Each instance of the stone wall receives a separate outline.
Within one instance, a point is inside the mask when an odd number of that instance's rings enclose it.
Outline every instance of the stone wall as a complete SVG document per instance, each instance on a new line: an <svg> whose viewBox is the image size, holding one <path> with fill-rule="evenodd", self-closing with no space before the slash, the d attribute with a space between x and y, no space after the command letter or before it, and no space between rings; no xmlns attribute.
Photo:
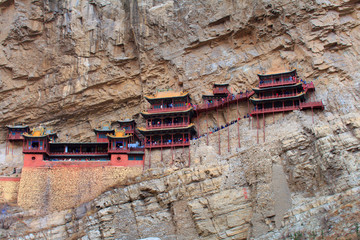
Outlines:
<svg viewBox="0 0 360 240"><path fill-rule="evenodd" d="M98 167L84 167L79 166L75 167L34 168L24 168L22 174L19 190L18 201L18 205L25 209L36 209L45 213L51 211L72 208L93 199L106 190L112 187L126 183L130 179L141 175L142 171L142 167L114 167L110 166Z"/></svg>
<svg viewBox="0 0 360 240"><path fill-rule="evenodd" d="M20 178L6 177L7 178L4 177L0 178L0 204L9 203L17 203L17 200L19 188Z"/></svg>

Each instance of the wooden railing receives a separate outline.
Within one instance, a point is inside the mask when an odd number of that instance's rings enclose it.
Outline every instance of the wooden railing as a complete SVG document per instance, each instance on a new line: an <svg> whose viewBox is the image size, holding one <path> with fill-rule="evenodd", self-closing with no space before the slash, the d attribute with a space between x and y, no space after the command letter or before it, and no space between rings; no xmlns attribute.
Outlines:
<svg viewBox="0 0 360 240"><path fill-rule="evenodd" d="M49 154L53 156L58 156L65 155L63 156L70 155L103 155L108 153L107 151L103 151L89 152L82 152L84 151L76 152L51 152L50 150Z"/></svg>
<svg viewBox="0 0 360 240"><path fill-rule="evenodd" d="M147 112L152 113L170 112L173 111L182 111L187 110L191 107L189 106L182 106L178 107L170 107L156 108L148 109Z"/></svg>
<svg viewBox="0 0 360 240"><path fill-rule="evenodd" d="M227 97L222 100L222 99L215 101L214 99L212 103L205 103L194 106L194 109L199 112L202 111L204 111L212 109L219 107L223 107L227 105L229 103L234 103L237 101L241 101L246 100L254 94L254 90L250 92L237 94L238 95L233 95L231 94Z"/></svg>
<svg viewBox="0 0 360 240"><path fill-rule="evenodd" d="M271 108L259 109L253 110L251 113L251 115L263 114L276 112L289 111L299 109L299 106L286 106L282 107L277 107Z"/></svg>
<svg viewBox="0 0 360 240"><path fill-rule="evenodd" d="M213 89L213 94L225 94L230 92L226 89Z"/></svg>
<svg viewBox="0 0 360 240"><path fill-rule="evenodd" d="M8 140L23 140L24 138L22 135L22 133L16 133L15 135L11 134L8 134Z"/></svg>
<svg viewBox="0 0 360 240"><path fill-rule="evenodd" d="M324 108L324 106L322 102L323 101L317 101L315 102L310 102L300 103L300 109L313 108Z"/></svg>
<svg viewBox="0 0 360 240"><path fill-rule="evenodd" d="M157 129L168 128L181 127L185 127L189 125L189 123L187 122L183 122L181 123L173 123L165 124L167 123L159 124L149 125L145 128L150 129Z"/></svg>
<svg viewBox="0 0 360 240"><path fill-rule="evenodd" d="M261 88L268 87L280 86L294 84L298 83L300 81L295 77L290 80L290 78L282 79L278 81L274 80L261 80L259 84L260 89Z"/></svg>
<svg viewBox="0 0 360 240"><path fill-rule="evenodd" d="M273 99L286 97L290 97L299 95L301 93L294 93L292 94L285 94L275 95L269 96L261 97L257 98L263 100L269 99Z"/></svg>
<svg viewBox="0 0 360 240"><path fill-rule="evenodd" d="M150 143L146 143L145 146L147 148L151 148L149 147L153 148L164 147L183 146L189 146L190 144L190 142L188 141L172 142L164 142L158 141L160 142Z"/></svg>
<svg viewBox="0 0 360 240"><path fill-rule="evenodd" d="M120 153L137 152L142 152L144 151L144 147L130 147L120 148L112 147L114 148L110 148L108 152L111 153Z"/></svg>
<svg viewBox="0 0 360 240"><path fill-rule="evenodd" d="M34 152L47 153L47 148L39 147L32 147L24 146L23 151L25 153L30 153Z"/></svg>

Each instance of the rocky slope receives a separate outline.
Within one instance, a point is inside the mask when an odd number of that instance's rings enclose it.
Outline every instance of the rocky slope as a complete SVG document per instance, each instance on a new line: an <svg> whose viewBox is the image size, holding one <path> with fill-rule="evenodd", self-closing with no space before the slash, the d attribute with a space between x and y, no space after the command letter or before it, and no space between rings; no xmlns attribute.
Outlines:
<svg viewBox="0 0 360 240"><path fill-rule="evenodd" d="M217 137L212 136L208 147L204 138L193 143L191 150L194 165L190 168L177 169L183 165L170 166L168 156L163 164L157 158L152 169L131 184L108 191L93 201L75 209L58 212L36 212L7 207L2 219L2 236L31 239L101 239L131 239L158 236L162 239L238 239L246 238L271 239L298 237L356 238L359 219L360 156L359 152L360 136L359 100L360 4L356 1L328 1L324 0L274 1L211 1L134 0L120 1L94 0L36 1L0 0L0 57L1 125L17 122L51 125L58 132L62 141L90 141L93 134L90 129L105 120L115 120L130 116L142 122L138 112L147 107L142 95L152 93L158 88L168 88L189 91L194 103L200 102L202 94L209 92L214 82L229 82L233 91L243 91L257 84L256 73L296 68L301 78L315 83L317 93L311 97L323 101L326 107L323 112L316 112L314 125L309 112L292 112L283 117L279 115L273 124L271 116L266 123L266 143L256 144L256 131L245 121L241 122L241 149L237 145L236 125L231 126L231 150L227 153L226 130L221 131L222 155L217 154ZM5 140L5 128L2 128L1 139ZM1 168L9 164L1 160Z"/></svg>

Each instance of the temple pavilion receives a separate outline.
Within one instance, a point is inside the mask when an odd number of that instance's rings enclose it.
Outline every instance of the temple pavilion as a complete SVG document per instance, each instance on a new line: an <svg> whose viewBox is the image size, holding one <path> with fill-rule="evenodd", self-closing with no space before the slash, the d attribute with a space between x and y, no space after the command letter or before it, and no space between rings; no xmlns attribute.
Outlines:
<svg viewBox="0 0 360 240"><path fill-rule="evenodd" d="M166 147L189 146L191 137L194 132L194 124L190 123L190 120L193 113L193 108L190 103L189 93L169 91L162 91L153 96L144 96L151 105L151 107L146 111L141 113L146 120L146 128L137 128L145 137L145 148L159 148Z"/></svg>
<svg viewBox="0 0 360 240"><path fill-rule="evenodd" d="M140 114L146 119L146 128L138 128L141 134L145 136L145 148L150 150L156 148L166 148L185 147L190 145L190 140L193 134L195 133L194 124L190 123L191 118L193 114L193 108L190 102L190 98L188 92L177 92L170 90L165 91L159 91L153 96L145 96L146 100L150 103L150 108ZM189 153L189 163L190 161L190 151Z"/></svg>
<svg viewBox="0 0 360 240"><path fill-rule="evenodd" d="M259 85L253 89L257 96L250 97L250 101L254 104L254 109L251 113L251 116L256 117L257 121L257 127L259 130L259 116L267 114L271 113L284 112L296 110L311 109L324 109L324 105L321 101L313 102L307 102L307 92L316 90L313 83L307 83L299 78L295 69L294 71L276 73L258 74L259 80ZM265 118L263 121L265 126ZM265 138L265 131L264 133L264 140Z"/></svg>
<svg viewBox="0 0 360 240"><path fill-rule="evenodd" d="M22 141L24 140L23 133L26 133L30 131L29 126L22 124L17 124L13 125L8 125L6 126L8 130L8 134L7 139L9 141Z"/></svg>
<svg viewBox="0 0 360 240"><path fill-rule="evenodd" d="M231 94L229 90L228 89L229 84L228 83L220 84L216 84L216 82L213 86L213 94L211 95L204 95L202 96L203 100L208 102L211 103L214 101L220 101L218 100L229 98L227 97Z"/></svg>
<svg viewBox="0 0 360 240"><path fill-rule="evenodd" d="M135 142L130 133L129 134L124 130L111 129L110 124L105 124L98 128L94 129L97 137L97 142L55 142L57 135L49 129L41 127L34 128L28 133L23 133L24 141L23 147L24 159L24 166L38 167L53 165L60 164L64 162L68 162L68 165L82 163L99 163L114 166L139 166L143 165L144 148L141 142ZM103 134L105 134L106 140L104 139Z"/></svg>
<svg viewBox="0 0 360 240"><path fill-rule="evenodd" d="M295 70L288 72L267 74L265 75L259 75L260 85L252 90L258 95L255 97L251 97L250 101L255 105L254 109L251 113L252 116L256 116L260 114L266 114L270 113L290 111L298 109L315 108L323 109L323 104L320 102L314 102L311 104L305 104L306 98L306 94L308 91L315 90L313 83L308 84L305 82L300 80Z"/></svg>

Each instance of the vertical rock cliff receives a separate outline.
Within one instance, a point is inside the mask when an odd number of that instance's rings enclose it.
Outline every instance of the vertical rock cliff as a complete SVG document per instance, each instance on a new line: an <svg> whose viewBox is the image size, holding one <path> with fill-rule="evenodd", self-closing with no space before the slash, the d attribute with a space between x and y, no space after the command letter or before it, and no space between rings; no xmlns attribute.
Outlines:
<svg viewBox="0 0 360 240"><path fill-rule="evenodd" d="M93 141L92 128L102 121L131 117L142 123L139 112L147 107L143 97L161 88L189 91L193 102L200 103L202 94L208 93L214 83L228 82L234 92L243 91L257 85L257 74L269 71L296 69L303 80L315 82L316 91L310 98L324 101L325 111L315 113L313 124L311 112L294 111L283 116L278 114L275 121L266 118L266 141L256 144L256 131L247 120L240 123L241 147L237 146L237 130L235 125L230 126L231 150L227 152L227 136L225 132L221 135L223 154L219 155L217 149L217 136L212 136L208 147L204 138L193 142L190 149L193 165L187 169L180 164L172 166L165 152L165 161L155 158L153 168L144 172L142 176L110 189L92 201L71 209L48 211L23 210L17 207L2 207L0 236L6 238L33 239L136 239L158 236L162 239L260 239L303 238L355 239L359 237L360 143L359 91L360 87L360 2L352 0L335 1L319 0L274 1L224 0L177 1L173 0L63 0L34 0L30 1L0 0L0 122L2 126L16 122L24 122L30 125L45 124L59 133L60 141ZM10 160L5 155L5 128L1 127L0 167L21 166L21 159ZM221 112L221 122L225 121L227 114ZM229 118L237 118L233 108ZM216 122L214 116L210 114L211 125ZM241 114L247 112L244 104Z"/></svg>

